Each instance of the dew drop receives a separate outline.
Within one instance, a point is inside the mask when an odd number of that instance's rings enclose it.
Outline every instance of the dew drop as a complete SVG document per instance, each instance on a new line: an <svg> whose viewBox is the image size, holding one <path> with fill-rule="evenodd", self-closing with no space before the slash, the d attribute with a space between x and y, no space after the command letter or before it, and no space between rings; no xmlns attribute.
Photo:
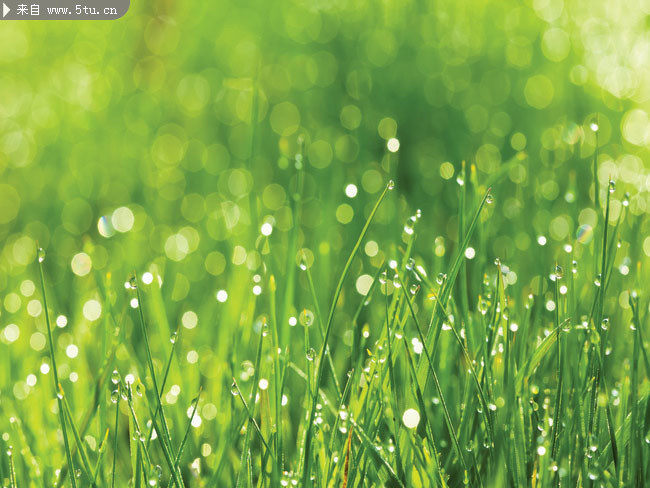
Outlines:
<svg viewBox="0 0 650 488"><path fill-rule="evenodd" d="M383 285L386 284L387 280L387 273L388 272L384 271L380 274L379 278L379 282Z"/></svg>
<svg viewBox="0 0 650 488"><path fill-rule="evenodd" d="M414 234L414 230L417 220L415 216L412 216L407 219L403 229L404 233L408 236L410 236Z"/></svg>
<svg viewBox="0 0 650 488"><path fill-rule="evenodd" d="M312 325L314 321L314 315L312 311L308 309L303 309L299 316L299 320L300 324L306 327L308 327Z"/></svg>
<svg viewBox="0 0 650 488"><path fill-rule="evenodd" d="M609 326L609 318L605 317L607 318L603 318L601 323L601 327L603 330L607 330Z"/></svg>
<svg viewBox="0 0 650 488"><path fill-rule="evenodd" d="M397 274L395 274L393 278L393 285L395 288L399 288L401 287L401 283L399 279L399 275Z"/></svg>
<svg viewBox="0 0 650 488"><path fill-rule="evenodd" d="M316 357L316 353L315 349L310 347L306 352L306 357L308 361L314 361Z"/></svg>
<svg viewBox="0 0 650 488"><path fill-rule="evenodd" d="M418 283L413 283L415 284L412 284L409 291L410 291L411 295L413 295L417 294L420 289L420 285L416 284Z"/></svg>
<svg viewBox="0 0 650 488"><path fill-rule="evenodd" d="M175 344L177 342L178 338L178 334L175 330L170 337L170 340L171 344Z"/></svg>
<svg viewBox="0 0 650 488"><path fill-rule="evenodd" d="M388 182L387 186L388 190L393 190L395 187L395 181L391 179Z"/></svg>
<svg viewBox="0 0 650 488"><path fill-rule="evenodd" d="M118 389L116 389L111 392L111 402L113 403L117 403L120 395Z"/></svg>
<svg viewBox="0 0 650 488"><path fill-rule="evenodd" d="M43 248L39 247L37 252L38 258L39 263L42 263L45 259L45 251Z"/></svg>
<svg viewBox="0 0 650 488"><path fill-rule="evenodd" d="M442 285L447 278L447 275L444 273L438 273L436 280L437 284Z"/></svg>
<svg viewBox="0 0 650 488"><path fill-rule="evenodd" d="M231 387L230 391L233 396L238 396L239 393L238 388L235 382L233 382L231 386Z"/></svg>
<svg viewBox="0 0 650 488"><path fill-rule="evenodd" d="M491 204L494 203L494 197L490 194L489 193L486 197L486 202L487 204Z"/></svg>
<svg viewBox="0 0 650 488"><path fill-rule="evenodd" d="M615 181L611 180L610 179L608 187L610 195L612 193L614 193L616 186L616 185Z"/></svg>

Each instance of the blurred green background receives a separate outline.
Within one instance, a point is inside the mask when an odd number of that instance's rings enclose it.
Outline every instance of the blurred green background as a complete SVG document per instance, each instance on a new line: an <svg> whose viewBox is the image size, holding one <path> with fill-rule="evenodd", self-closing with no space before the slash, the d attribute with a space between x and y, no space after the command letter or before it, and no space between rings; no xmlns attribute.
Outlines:
<svg viewBox="0 0 650 488"><path fill-rule="evenodd" d="M159 361L177 324L185 325L174 382L183 375L182 404L188 404L201 383L207 386L202 408L204 422L228 423L229 378L248 368L241 361L253 359L260 314L268 313L269 275L274 274L289 316L311 305L304 275L297 277L295 294L284 288L303 252L308 258L325 309L345 259L371 209L390 178L397 188L384 202L344 290L342 310L336 319L334 338L345 342L349 319L369 282L384 261L399 258L404 222L420 208L422 216L413 252L431 275L444 270L458 238L458 178L472 182L466 211L473 210L486 187L493 186L494 203L484 214L474 245L476 257L469 262L471 306L475 308L485 266L498 257L509 267L508 284L516 287L515 297L548 291L541 281L555 261L566 261L565 245L575 246L575 253L595 254L588 245L593 235L600 236L601 208L610 176L618 185L611 204L613 222L628 203L633 241L622 241L616 264L621 280L650 254L646 213L650 208L647 160L650 143L650 1L623 2L546 0L486 2L478 1L266 1L161 2L134 2L123 20L95 22L0 22L0 345L3 416L23 414L32 398L53 403L49 383L41 381L40 364L48 359L35 263L37 241L46 251L45 267L53 317L61 316L57 338L66 387L83 412L84 395L97 371L101 326L128 339L136 316L126 305L134 296L122 286L134 270L163 285L149 299ZM127 347L116 349L121 371L139 373ZM593 157L598 145L598 188L593 181ZM34 442L34 451L46 450L47 437ZM54 426L57 418L44 412L42 421ZM627 307L627 291L621 291L620 306ZM302 188L299 205L292 197Z"/></svg>

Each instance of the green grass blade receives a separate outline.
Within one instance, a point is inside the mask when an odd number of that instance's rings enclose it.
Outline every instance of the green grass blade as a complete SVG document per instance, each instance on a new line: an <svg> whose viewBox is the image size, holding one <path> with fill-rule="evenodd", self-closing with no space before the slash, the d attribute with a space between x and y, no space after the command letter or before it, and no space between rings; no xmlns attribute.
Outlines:
<svg viewBox="0 0 650 488"><path fill-rule="evenodd" d="M138 303L139 320L141 332L145 343L145 350L149 371L152 378L153 388L153 394L158 411L161 419L162 431L157 428L155 419L156 415L152 415L152 422L161 441L165 446L166 457L171 458L172 446L169 432L160 395L160 390L157 381L149 339L144 317L143 310L144 306L140 289L136 286L136 292ZM172 463L170 467L175 484L180 488L184 487L181 475Z"/></svg>
<svg viewBox="0 0 650 488"><path fill-rule="evenodd" d="M419 337L422 343L425 356L426 364L432 379L442 407L446 425L459 461L464 469L468 469L466 463L461 447L459 443L457 434L452 421L438 377L433 363L433 359L429 351L423 332L416 314L411 300L407 291L404 291L403 294L405 298Z"/></svg>
<svg viewBox="0 0 650 488"><path fill-rule="evenodd" d="M387 192L394 187L394 182L390 181L380 196L372 210L349 256L339 279L329 313L324 337L319 356L318 369L314 391L319 391L322 380L324 368L324 357L332 327L334 315L343 284L348 273L351 265L377 211ZM316 408L317 399L318 395L314 394L312 397L305 441L303 452L304 466L303 464L302 483L306 488L309 475L309 468L311 452L312 431Z"/></svg>
<svg viewBox="0 0 650 488"><path fill-rule="evenodd" d="M59 391L66 415L76 443L78 452L79 452L87 479L91 481L91 485L95 487L93 480L92 471L88 457L82 440L78 430L75 424L73 416L62 388Z"/></svg>
<svg viewBox="0 0 650 488"><path fill-rule="evenodd" d="M68 469L70 473L74 474L75 471L68 439L64 410L62 399L58 392L62 388L59 381L58 371L56 364L53 338L51 325L50 321L45 288L43 267L44 251L39 247L37 252L38 258L38 265L43 303L43 307L45 314L48 336L48 342L53 375L54 386L54 390L58 406L58 414L64 442L65 452L68 464ZM70 479L70 483L73 488L76 488L76 483L75 476L71 474Z"/></svg>
<svg viewBox="0 0 650 488"><path fill-rule="evenodd" d="M192 414L189 419L185 432L184 436L180 444L174 462L174 464L178 470L179 469L179 465L183 450L185 446L187 440L192 426L192 422L196 414L198 403L202 392L202 388L199 388L199 391L192 403Z"/></svg>

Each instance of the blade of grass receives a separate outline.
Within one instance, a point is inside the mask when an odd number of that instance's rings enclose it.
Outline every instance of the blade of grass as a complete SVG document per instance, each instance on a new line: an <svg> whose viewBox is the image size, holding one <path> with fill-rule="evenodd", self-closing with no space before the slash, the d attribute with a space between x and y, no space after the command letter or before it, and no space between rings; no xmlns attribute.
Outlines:
<svg viewBox="0 0 650 488"><path fill-rule="evenodd" d="M76 443L77 445L77 449L80 455L86 476L91 483L91 486L96 486L92 480L92 471L88 457L84 447L84 445L71 413L66 397L62 388L60 388L59 391L66 415Z"/></svg>
<svg viewBox="0 0 650 488"><path fill-rule="evenodd" d="M119 406L121 395L120 390L120 386L119 384L116 391L117 395L115 405L116 405L114 433L113 452L112 472L111 477L111 488L115 488L116 467L117 455L118 439L119 413Z"/></svg>
<svg viewBox="0 0 650 488"><path fill-rule="evenodd" d="M143 311L144 307L140 290L137 286L135 288L139 306L138 307L141 332L144 340L147 362L152 379L153 387L153 395L156 401L156 405L160 415L162 427L162 432L156 428L161 443L166 445L165 451L170 458L172 450L171 440L160 396L160 390L157 381L147 330L145 323ZM174 481L179 488L185 487L180 474L173 464L170 467ZM155 428L155 420L156 415L152 415L152 422Z"/></svg>
<svg viewBox="0 0 650 488"><path fill-rule="evenodd" d="M307 275L309 285L318 321L320 337L323 341L325 337L325 332L317 296L311 273L309 267L306 267L305 271ZM329 348L327 346L326 353L328 363L337 394L338 400L342 399L342 394L339 382L337 377L336 372Z"/></svg>
<svg viewBox="0 0 650 488"><path fill-rule="evenodd" d="M346 454L344 464L344 475L342 484L342 488L347 488L348 484L349 466L351 446L352 434L354 430L350 429L346 445Z"/></svg>
<svg viewBox="0 0 650 488"><path fill-rule="evenodd" d="M65 417L62 399L58 392L61 387L59 380L58 372L56 364L53 338L48 308L45 288L43 267L44 251L39 247L37 251L39 275L43 300L43 307L45 314L48 337L49 350L52 367L54 386L54 390L57 401L59 419L63 437L66 457L68 464L68 469L70 473L74 473L74 466L70 449L66 426ZM76 488L76 484L75 475L70 475L70 483L73 488Z"/></svg>
<svg viewBox="0 0 650 488"><path fill-rule="evenodd" d="M392 403L391 408L393 414L392 418L394 427L395 451L395 458L397 465L397 473L402 483L406 485L406 479L403 466L399 444L399 440L400 424L398 418L397 383L396 383L393 363L392 344L392 337L390 327L388 304L388 296L385 294L385 308L386 340L388 355L389 384L391 394L390 398ZM397 308L395 308L392 323L394 324Z"/></svg>
<svg viewBox="0 0 650 488"><path fill-rule="evenodd" d="M15 469L13 457L13 451L10 446L7 452L9 460L9 467L10 483L10 487L13 488L17 488Z"/></svg>
<svg viewBox="0 0 650 488"><path fill-rule="evenodd" d="M165 368L163 377L160 388L159 395L162 397L165 388L169 373L175 349L180 337L180 326L178 326L172 337L174 339L171 341L172 345ZM146 448L148 449L152 439L153 429L153 423L149 428L148 435L147 433ZM158 406L156 406L156 415L159 415L160 411Z"/></svg>
<svg viewBox="0 0 650 488"><path fill-rule="evenodd" d="M314 391L319 391L323 376L324 368L324 357L332 327L334 315L340 294L342 290L344 281L348 273L353 260L381 203L385 197L388 191L394 187L394 182L391 180L385 188L377 201L368 218L348 258L338 282L328 317L325 333L319 356L318 369ZM309 475L309 468L311 452L312 433L318 395L313 394L309 414L303 454L304 463L302 477L302 485L306 488Z"/></svg>
<svg viewBox="0 0 650 488"><path fill-rule="evenodd" d="M179 446L179 448L175 458L174 463L177 469L180 469L180 459L192 426L192 422L196 414L197 410L198 403L202 392L202 387L200 387L197 395L193 401L192 406L192 414L189 419L185 432L184 436Z"/></svg>
<svg viewBox="0 0 650 488"><path fill-rule="evenodd" d="M102 465L103 457L106 450L106 447L108 443L109 433L109 429L107 428L104 436L100 444L98 451L98 458L95 464L95 467L92 478L93 483L97 484L96 483L99 472Z"/></svg>
<svg viewBox="0 0 650 488"><path fill-rule="evenodd" d="M253 413L250 409L248 404L244 398L240 389L235 379L233 377L233 384L236 389L237 393L236 397L239 397L245 409L249 421L254 427L259 437L267 452L273 459L277 467L279 468L279 465L275 456L263 434L257 422L253 416Z"/></svg>
<svg viewBox="0 0 650 488"><path fill-rule="evenodd" d="M403 293L414 323L424 351L427 365L442 407L445 421L448 431L453 443L458 459L465 470L468 470L458 439L444 396L433 362L430 352L413 306L412 302L407 291L404 291ZM399 282L402 282L401 277Z"/></svg>

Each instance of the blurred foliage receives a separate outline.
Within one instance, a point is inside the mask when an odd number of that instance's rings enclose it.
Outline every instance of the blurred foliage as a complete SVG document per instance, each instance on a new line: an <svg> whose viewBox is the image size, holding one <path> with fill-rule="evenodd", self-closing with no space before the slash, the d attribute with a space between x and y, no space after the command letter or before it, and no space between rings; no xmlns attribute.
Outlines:
<svg viewBox="0 0 650 488"><path fill-rule="evenodd" d="M384 262L401 257L403 222L421 208L421 221L412 254L434 275L445 270L459 237L459 182L468 185L465 213L472 211L489 185L496 201L483 213L468 267L471 308L477 308L484 267L498 257L508 267L507 283L516 287L516 301L532 292L552 295L545 280L551 263L569 260L567 250L596 264L598 252L591 238L602 233L602 208L610 178L617 181L610 217L614 224L626 206L631 219L621 225L636 239L622 242L614 264L623 278L650 254L648 150L650 146L650 1L629 2L541 0L489 2L380 1L160 2L134 2L125 18L110 22L1 22L0 29L0 284L3 370L0 374L3 397L14 396L17 406L3 405L3 415L34 397L50 403L50 385L41 389L39 367L47 355L44 317L36 289L36 243L46 250L45 266L54 317L62 316L57 342L63 377L80 407L98 369L100 323L123 339L131 336L136 318L126 304L134 298L120 286L135 271L155 278L149 309L161 363L168 338L181 322L185 327L172 382L186 381L181 394L185 405L205 383L204 420L226 424L229 414L219 399L230 391L228 378L248 369L241 361L253 361L262 314L269 313L269 275L277 277L279 302L289 304L283 321L313 307L305 274L297 275L296 292L286 286L302 258L312 267L319 300L327 304L348 253L378 196L392 177L397 190L383 203L345 287L333 334L336 341L351 342L345 334L357 303ZM131 349L120 345L115 352L121 370L138 374ZM52 432L33 447L39 452L54 440ZM627 295L615 299L627 310ZM51 415L38 421L56 425Z"/></svg>

